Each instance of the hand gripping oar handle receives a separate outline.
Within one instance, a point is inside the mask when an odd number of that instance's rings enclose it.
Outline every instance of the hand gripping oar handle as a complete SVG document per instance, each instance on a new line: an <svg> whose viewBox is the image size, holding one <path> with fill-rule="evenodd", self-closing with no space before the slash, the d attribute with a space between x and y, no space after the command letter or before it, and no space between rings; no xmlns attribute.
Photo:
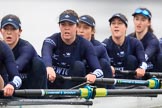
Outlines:
<svg viewBox="0 0 162 108"><path fill-rule="evenodd" d="M145 77L149 79L150 78L154 76L158 78L162 78L162 73L160 72L146 72L144 76ZM115 70L115 72L121 74L132 75L132 76L136 75L136 72L132 70Z"/></svg>
<svg viewBox="0 0 162 108"><path fill-rule="evenodd" d="M68 80L76 82L86 82L87 80L87 78L83 77L77 77L65 76L57 75L56 78L62 80ZM114 83L114 79L108 78L97 78L95 82L95 83L102 84L100 83L104 84L102 83L113 85Z"/></svg>
<svg viewBox="0 0 162 108"><path fill-rule="evenodd" d="M124 84L129 85L135 85L146 86L152 89L157 89L161 88L161 85L162 81L156 78L152 78L148 80L136 80L126 79L122 79L106 78L97 78L95 81L95 83L100 84L115 85L120 85ZM84 77L63 77L62 75L62 79L65 80L69 80L79 82L77 81L82 82L86 81L86 78Z"/></svg>
<svg viewBox="0 0 162 108"><path fill-rule="evenodd" d="M27 89L15 90L14 96L22 97L27 96L27 97L30 96L34 95L35 96L46 96L51 95L55 96L56 94L56 96L60 95L64 96L62 95L67 95L78 96L82 98L91 99L94 97L105 97L111 95L129 95L146 94L162 94L162 89L123 89L117 90L119 89L113 89L97 88L94 89L90 87L87 87L83 88L70 90L64 89ZM95 94L93 94L93 93L95 89ZM0 92L2 91L4 90L0 90Z"/></svg>
<svg viewBox="0 0 162 108"><path fill-rule="evenodd" d="M15 90L13 96L16 97L33 97L37 96L42 97L47 96L52 97L50 96L63 97L67 96L78 97L88 99L94 99L95 95L96 96L96 88L94 88L90 86L86 85L88 86L83 87L85 88L75 89L70 90L72 89L25 89ZM3 97L3 90L0 90L1 95L0 96ZM98 94L97 92L97 95L101 95L99 96L103 95L99 92Z"/></svg>
<svg viewBox="0 0 162 108"><path fill-rule="evenodd" d="M133 76L137 75L136 74L136 72L132 70L121 70L123 71L119 70L115 70L116 73L128 75ZM149 74L151 73L146 72L143 78L145 79L149 79L153 77L153 76Z"/></svg>

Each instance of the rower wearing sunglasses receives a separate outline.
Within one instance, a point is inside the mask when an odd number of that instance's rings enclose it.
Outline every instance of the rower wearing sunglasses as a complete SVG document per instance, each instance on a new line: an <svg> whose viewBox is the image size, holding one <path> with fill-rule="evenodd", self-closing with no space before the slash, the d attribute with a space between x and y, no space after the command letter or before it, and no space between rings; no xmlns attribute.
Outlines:
<svg viewBox="0 0 162 108"><path fill-rule="evenodd" d="M162 71L162 60L161 62L162 56L160 52L160 47L159 42L157 38L153 32L153 30L151 26L151 22L152 16L151 12L146 8L137 8L133 14L131 15L135 18L133 19L135 32L131 33L132 34L128 35L136 38L142 42L145 52L145 58L147 62L147 71L153 71L155 72Z"/></svg>
<svg viewBox="0 0 162 108"><path fill-rule="evenodd" d="M147 65L145 61L146 61L144 55L144 49L142 43L138 40L132 37L127 37L126 34L127 29L128 25L128 21L125 15L124 15L120 13L115 13L109 20L110 28L111 32L111 36L110 36L103 41L103 45L104 45L110 58L111 66L112 66L112 71L115 78L130 79L134 79L139 78L140 80L142 76L143 77L147 68ZM135 70L136 72L136 76L128 75L122 75L118 73L116 73L113 70Z"/></svg>

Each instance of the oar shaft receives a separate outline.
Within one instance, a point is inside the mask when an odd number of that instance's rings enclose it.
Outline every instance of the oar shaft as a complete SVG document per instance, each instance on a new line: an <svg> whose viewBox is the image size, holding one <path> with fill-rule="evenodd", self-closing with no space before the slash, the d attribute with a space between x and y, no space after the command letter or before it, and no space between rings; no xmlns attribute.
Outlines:
<svg viewBox="0 0 162 108"><path fill-rule="evenodd" d="M149 73L151 76L155 76L159 78L162 78L162 73L158 72L146 72Z"/></svg>
<svg viewBox="0 0 162 108"><path fill-rule="evenodd" d="M113 90L109 89L111 90L107 90L108 95L133 95L146 94L146 95L149 94L162 94L162 89L122 89L124 90L117 89Z"/></svg>
<svg viewBox="0 0 162 108"><path fill-rule="evenodd" d="M128 95L145 94L162 94L162 89L113 89L97 88L96 89L90 88L91 89L85 88L79 88L81 89L71 90L62 89L54 90L56 89L47 90L43 90L43 91L48 92L43 96L49 95L56 96L60 95L58 96L63 96L67 95L72 96L76 96L80 97L85 98L89 96L91 97L89 98L91 98L93 92L95 92L95 94L93 94L96 97L103 97L111 95ZM33 96L31 95L35 96L38 95L37 92L41 92L42 90L39 89L37 90L29 90L31 89L27 90L27 89L25 90L15 90L15 92L14 96L21 96L19 97L28 96Z"/></svg>
<svg viewBox="0 0 162 108"><path fill-rule="evenodd" d="M140 80L136 80L122 79L107 78L97 78L95 82L96 83L103 83L111 85L122 84L135 85L139 85L148 86L148 81ZM61 79L65 80L69 80L77 82L79 81L80 82L84 82L88 80L84 77L66 77L62 76Z"/></svg>
<svg viewBox="0 0 162 108"><path fill-rule="evenodd" d="M96 83L104 83L112 85L120 85L124 84L129 85L137 85L148 86L149 84L149 82L144 80L133 80L125 79L121 79L107 78L97 78L95 82Z"/></svg>
<svg viewBox="0 0 162 108"><path fill-rule="evenodd" d="M51 89L24 89L22 90L15 90L14 95L15 96L41 96L54 95L58 96L61 95L68 96L66 95L75 96L80 96L80 91L79 90L75 90L61 89L53 89L55 90Z"/></svg>
<svg viewBox="0 0 162 108"><path fill-rule="evenodd" d="M149 82L148 81L140 80L136 80L122 79L107 78L97 78L95 82L95 83L99 84L103 83L102 84L104 83L110 85L120 85L124 84L129 85L137 85L148 86L149 84ZM61 77L65 80L78 81L82 82L86 81L86 78L82 77Z"/></svg>
<svg viewBox="0 0 162 108"><path fill-rule="evenodd" d="M81 82L86 82L88 80L84 77L70 77L58 76L60 77L64 80L68 80Z"/></svg>

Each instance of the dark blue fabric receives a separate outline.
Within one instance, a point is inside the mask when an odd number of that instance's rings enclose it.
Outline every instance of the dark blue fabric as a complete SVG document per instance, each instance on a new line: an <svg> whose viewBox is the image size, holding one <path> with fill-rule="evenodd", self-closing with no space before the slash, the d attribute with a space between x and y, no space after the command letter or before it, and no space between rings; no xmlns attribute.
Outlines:
<svg viewBox="0 0 162 108"><path fill-rule="evenodd" d="M101 69L97 58L95 54L95 52L93 46L90 42L79 36L77 36L75 42L74 42L70 45L66 45L61 39L61 34L59 33L57 33L53 35L45 40L43 44L42 51L42 56L44 61L47 67L48 66L57 66L67 68L69 68L70 65L74 63L74 61L81 61L85 59L91 68L93 72L95 69ZM52 44L47 40L53 41L54 44Z"/></svg>
<svg viewBox="0 0 162 108"><path fill-rule="evenodd" d="M51 89L68 89L80 84L82 83L80 82L76 82L68 80L63 80L57 79L52 83L48 81L48 88ZM86 76L87 72L86 74L86 69L84 63L80 61L75 61L73 65L69 68L68 73L69 71L69 76L73 76L71 77L75 76L74 77L78 76L82 77Z"/></svg>
<svg viewBox="0 0 162 108"><path fill-rule="evenodd" d="M111 67L110 60L110 59L107 53L106 48L100 43L102 42L98 42L100 41L94 39L93 37L91 40L92 45L93 44L95 51L96 54L100 63L104 76L104 78L112 78L112 71L110 65ZM97 84L97 87L103 87L112 88L112 86L107 86L107 84Z"/></svg>
<svg viewBox="0 0 162 108"><path fill-rule="evenodd" d="M19 76L19 74L16 68L16 65L13 54L11 50L7 44L1 41L0 42L0 74L1 74L5 84L6 84L13 80L14 76ZM14 87L16 86L14 85L13 85Z"/></svg>
<svg viewBox="0 0 162 108"><path fill-rule="evenodd" d="M12 52L13 50L14 55L16 60L17 68L22 77L21 77L23 81L22 86L21 88L26 89L24 88L28 88L32 89L34 88L41 89L39 88L45 89L47 86L47 81L44 80L47 79L46 70L45 66L41 60L37 54L37 53L34 48L28 41L21 39L20 38L17 44L13 49ZM26 76L25 78L23 77Z"/></svg>
<svg viewBox="0 0 162 108"><path fill-rule="evenodd" d="M162 53L161 53L158 55L157 56L156 62L157 60L156 64L155 69L154 67L156 73L157 72L162 72ZM156 69L157 69L157 70L156 71Z"/></svg>
<svg viewBox="0 0 162 108"><path fill-rule="evenodd" d="M21 73L28 73L31 67L31 62L33 58L37 56L37 54L34 48L28 41L21 39L20 38L16 46L12 49L16 62L18 71Z"/></svg>
<svg viewBox="0 0 162 108"><path fill-rule="evenodd" d="M124 61L125 63L125 65L124 69L127 70L133 70L133 71L137 69L138 65L138 62L136 57L132 55L128 55ZM128 79L134 79L134 76L130 75L126 75L118 73L116 73L115 76L115 78L119 78Z"/></svg>
<svg viewBox="0 0 162 108"><path fill-rule="evenodd" d="M160 68L162 66L161 59L157 59L159 58L162 58L162 57L159 56L162 56L161 49L160 50L160 45L159 41L156 36L152 33L151 32L147 32L144 36L140 41L142 42L145 52L145 54L149 55L148 56L148 58L147 62L148 66L152 65L150 68L149 66L147 71L157 71L155 72L159 71L162 71ZM132 33L127 36L129 36L137 38L135 33Z"/></svg>
<svg viewBox="0 0 162 108"><path fill-rule="evenodd" d="M135 59L137 59L137 66L134 64L136 68L140 67L143 61L144 62L145 62L144 49L141 42L136 39L132 37L126 37L124 42L123 45L120 46L116 44L115 43L112 39L112 37L108 38L110 39L105 39L103 42L103 43L107 50L107 52L110 58L111 64L111 65L116 68L114 69L120 70L124 70L128 69L130 70L134 70L136 69L132 66L130 66L131 64L134 65L131 63L135 63L136 60ZM130 61L129 57L131 57L132 59L132 61ZM135 57L135 58L134 60L133 57ZM119 77L122 78L124 77Z"/></svg>
<svg viewBox="0 0 162 108"><path fill-rule="evenodd" d="M99 62L95 53L94 47L93 47L92 43L85 39L80 36L77 35L75 41L70 45L65 44L62 40L61 37L61 33L57 33L45 39L42 49L42 56L45 63L46 67L51 66L49 67L54 67L56 73L60 75L67 76L71 76L73 75L78 76L82 76L84 77L86 75L84 71L79 71L81 70L79 69L84 70L86 69L80 67L84 67L82 66L78 67L76 71L69 71L69 69L71 70L75 70L74 67L74 63L75 65L76 61L80 61L86 60L87 63L90 68L91 71L88 72L92 72L97 69L101 69ZM70 88L71 88L71 84L67 84L67 85L62 83L58 83L58 81L55 81L54 84L59 86L63 84L65 87Z"/></svg>
<svg viewBox="0 0 162 108"><path fill-rule="evenodd" d="M46 68L44 63L40 57L35 57L32 59L31 68L29 71L28 69L29 73L25 75L28 75L26 76L28 77L23 79L23 84L21 88L22 89L46 89L47 87L47 79Z"/></svg>
<svg viewBox="0 0 162 108"><path fill-rule="evenodd" d="M91 40L91 41L94 47L96 55L97 55L98 59L100 62L101 67L103 71L105 79L106 78L111 78L112 76L112 71L110 65L111 67L110 63L110 59L108 55L105 47L98 41L94 39ZM106 67L108 68L105 68Z"/></svg>
<svg viewBox="0 0 162 108"><path fill-rule="evenodd" d="M124 60L126 56L130 55L134 55L136 58L137 56L138 64L139 62L138 66L141 66L142 62L143 62L147 61L145 60L144 49L141 42L134 38L130 37L126 37L124 42L122 46L119 46L114 43L112 39L112 37L108 38L110 39L105 39L103 42L107 50L107 52L109 56L111 61L111 65L120 67L120 66L124 66L124 64L123 60Z"/></svg>

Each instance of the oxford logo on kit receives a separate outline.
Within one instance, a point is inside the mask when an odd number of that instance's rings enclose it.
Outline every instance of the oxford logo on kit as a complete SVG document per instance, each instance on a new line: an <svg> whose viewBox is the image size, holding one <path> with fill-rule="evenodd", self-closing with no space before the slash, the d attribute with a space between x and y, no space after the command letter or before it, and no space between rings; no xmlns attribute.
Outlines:
<svg viewBox="0 0 162 108"><path fill-rule="evenodd" d="M82 17L82 19L88 19L86 17Z"/></svg>
<svg viewBox="0 0 162 108"><path fill-rule="evenodd" d="M69 18L70 16L69 15L65 15L65 18Z"/></svg>
<svg viewBox="0 0 162 108"><path fill-rule="evenodd" d="M8 20L9 21L13 21L10 17Z"/></svg>

